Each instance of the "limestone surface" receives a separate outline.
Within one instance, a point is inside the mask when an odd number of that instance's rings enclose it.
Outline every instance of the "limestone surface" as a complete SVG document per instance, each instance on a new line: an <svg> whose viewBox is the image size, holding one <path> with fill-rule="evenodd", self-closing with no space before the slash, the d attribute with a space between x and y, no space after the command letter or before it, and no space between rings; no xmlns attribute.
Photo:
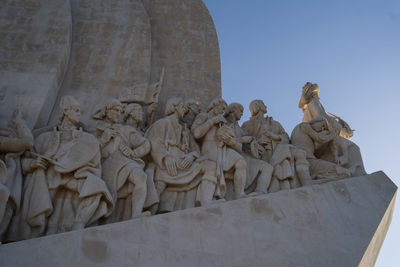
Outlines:
<svg viewBox="0 0 400 267"><path fill-rule="evenodd" d="M149 82L151 51L151 35L149 18L140 0L131 1L127 0L110 1L102 0L87 1L81 0L71 0L73 24L72 42L69 66L57 102L65 95L72 95L82 103L82 122L89 123L90 116L110 98L117 98L124 88ZM51 116L51 123L56 125L58 113L56 108Z"/></svg>
<svg viewBox="0 0 400 267"><path fill-rule="evenodd" d="M38 122L41 126L46 124L64 77L64 73L67 68L70 55L70 50L72 29L71 10L69 1L61 0L5 0L0 3L0 121L0 127L4 127L16 106L21 105L21 111L27 115L27 123L31 129Z"/></svg>
<svg viewBox="0 0 400 267"><path fill-rule="evenodd" d="M149 85L158 81L164 68L165 76L160 94L160 100L156 113L160 118L169 95L198 99L202 105L221 94L220 61L218 39L213 21L204 3L200 0L164 0L160 1L132 0L109 1L105 0L34 0L4 0L0 7L0 100L1 128L11 118L12 110L18 105L23 105L23 111L28 114L27 122L31 128L39 128L57 124L57 108L62 96L72 95L82 103L82 122L94 126L89 117L110 98L118 98L127 89L136 87L145 88Z"/></svg>
<svg viewBox="0 0 400 267"><path fill-rule="evenodd" d="M106 266L115 265L154 266L248 266L249 262L255 266L373 266L375 262L392 217L397 188L383 172L378 172L369 175L328 182L219 204L117 223L113 224L7 244L0 246L0 256L3 266Z"/></svg>

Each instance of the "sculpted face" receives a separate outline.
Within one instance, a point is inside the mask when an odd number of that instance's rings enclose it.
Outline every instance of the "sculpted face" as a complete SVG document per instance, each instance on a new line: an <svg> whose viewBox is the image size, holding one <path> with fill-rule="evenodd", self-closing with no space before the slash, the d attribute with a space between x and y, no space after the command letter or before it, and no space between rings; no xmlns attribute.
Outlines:
<svg viewBox="0 0 400 267"><path fill-rule="evenodd" d="M64 111L65 117L67 117L72 123L76 124L80 121L81 113L80 106L74 105L73 105L69 107Z"/></svg>
<svg viewBox="0 0 400 267"><path fill-rule="evenodd" d="M224 113L227 107L227 105L225 103L221 103L219 104L213 108L214 114L219 115Z"/></svg>
<svg viewBox="0 0 400 267"><path fill-rule="evenodd" d="M267 108L266 105L262 102L260 102L259 107L259 111L263 113L264 114L268 113L267 112Z"/></svg>
<svg viewBox="0 0 400 267"><path fill-rule="evenodd" d="M187 106L186 110L187 112L192 111L192 112L197 114L200 113L201 109L200 111L200 103L198 102L190 102L186 104Z"/></svg>
<svg viewBox="0 0 400 267"><path fill-rule="evenodd" d="M121 115L122 111L122 107L117 105L115 105L107 110L106 116L109 121L113 123L119 122L118 121Z"/></svg>
<svg viewBox="0 0 400 267"><path fill-rule="evenodd" d="M239 106L238 106L234 108L233 113L234 115L236 120L240 120L243 114L243 108Z"/></svg>
<svg viewBox="0 0 400 267"><path fill-rule="evenodd" d="M308 82L303 86L302 93L301 98L300 98L298 107L302 109L304 109L307 103L308 104L311 100L315 99L319 99L319 94L320 90L318 84L314 84L310 82Z"/></svg>
<svg viewBox="0 0 400 267"><path fill-rule="evenodd" d="M176 111L178 115L179 118L183 118L184 114L185 116L186 110L184 104L182 102L178 102L180 103L176 105Z"/></svg>
<svg viewBox="0 0 400 267"><path fill-rule="evenodd" d="M141 108L139 107L135 108L135 109L131 111L130 115L135 121L140 122L143 120L143 112Z"/></svg>

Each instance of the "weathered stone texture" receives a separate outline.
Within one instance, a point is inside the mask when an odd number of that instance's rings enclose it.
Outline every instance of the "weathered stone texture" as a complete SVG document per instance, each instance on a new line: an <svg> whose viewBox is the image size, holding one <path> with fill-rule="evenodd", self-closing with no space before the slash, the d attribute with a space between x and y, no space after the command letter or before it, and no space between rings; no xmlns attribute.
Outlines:
<svg viewBox="0 0 400 267"><path fill-rule="evenodd" d="M1 125L8 121L16 105L22 105L24 111L27 115L27 121L32 128L37 121L46 121L63 79L69 56L71 36L71 15L69 2L64 0L2 0L0 6L0 103Z"/></svg>
<svg viewBox="0 0 400 267"><path fill-rule="evenodd" d="M56 123L58 114L57 106L60 98L65 95L73 95L83 104L83 123L92 124L90 117L107 98L119 96L124 89L139 85L145 85L158 81L163 66L166 72L157 114L162 115L166 100L171 96L179 96L198 99L205 106L213 97L221 95L219 47L215 27L206 7L201 0L170 0L166 1L128 0L109 1L105 0L39 0L35 1L19 0L3 0L0 9L0 101L7 104L0 107L3 122L7 121L15 105L24 103L25 110L29 112L27 120L30 125L38 128ZM22 98L29 95L31 102L27 105Z"/></svg>
<svg viewBox="0 0 400 267"><path fill-rule="evenodd" d="M220 59L217 35L213 21L207 9L201 0L172 0L168 1L160 0L142 0L150 17L152 38L152 59L151 80L156 81L161 71L162 67L166 68L166 76L163 88L160 95L160 103L157 114L162 115L166 101L170 96L178 96L197 99L202 103L202 108L206 107L213 98L221 95Z"/></svg>
<svg viewBox="0 0 400 267"><path fill-rule="evenodd" d="M71 232L13 243L0 246L0 256L3 266L111 266L133 265L138 266L250 266L319 266L356 266L360 263L364 266L372 266L386 234L394 206L394 199L397 188L381 171L370 175L341 180L285 191L199 208L191 209Z"/></svg>
<svg viewBox="0 0 400 267"><path fill-rule="evenodd" d="M150 72L151 42L150 23L146 12L140 0L121 0L117 1L99 0L72 0L73 36L71 58L67 74L55 106L63 95L72 95L81 102L83 109L83 116L82 121L86 123L90 122L89 117L102 105L105 100L111 97L118 97L122 89L138 84L148 84ZM57 123L58 110L54 109L52 116L52 123Z"/></svg>

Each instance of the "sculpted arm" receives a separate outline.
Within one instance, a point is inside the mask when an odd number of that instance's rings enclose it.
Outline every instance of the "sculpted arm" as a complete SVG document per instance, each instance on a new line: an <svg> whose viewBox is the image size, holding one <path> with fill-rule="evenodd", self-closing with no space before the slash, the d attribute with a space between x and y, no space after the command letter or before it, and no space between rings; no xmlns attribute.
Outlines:
<svg viewBox="0 0 400 267"><path fill-rule="evenodd" d="M3 152L10 152L15 153L22 152L29 149L33 147L33 136L30 130L24 121L20 118L14 118L13 125L16 131L16 137L8 136L10 137L0 137L0 151Z"/></svg>
<svg viewBox="0 0 400 267"><path fill-rule="evenodd" d="M195 120L192 126L191 130L195 138L198 139L202 138L210 129L214 124L212 120L213 119L208 119L206 114L199 114L195 119Z"/></svg>
<svg viewBox="0 0 400 267"><path fill-rule="evenodd" d="M282 143L289 143L289 137L285 130L284 131L283 126L280 134L280 136L279 134Z"/></svg>
<svg viewBox="0 0 400 267"><path fill-rule="evenodd" d="M151 148L150 141L146 138L136 133L136 134L131 135L131 142L134 149L132 150L133 157L140 158L144 157L145 156L149 153L150 153Z"/></svg>
<svg viewBox="0 0 400 267"><path fill-rule="evenodd" d="M306 134L314 141L321 144L326 143L332 140L335 136L334 130L328 134L323 133L319 133L314 130L309 123L303 123L302 125L301 123L300 129Z"/></svg>
<svg viewBox="0 0 400 267"><path fill-rule="evenodd" d="M240 153L242 152L242 143L237 142L236 138L234 138L234 143L231 145L230 146L235 150Z"/></svg>
<svg viewBox="0 0 400 267"><path fill-rule="evenodd" d="M255 138L254 137L249 135L245 129L242 128L244 127L237 127L239 128L235 128L235 132L236 136L238 142L242 144L248 144L252 142Z"/></svg>
<svg viewBox="0 0 400 267"><path fill-rule="evenodd" d="M97 136L100 136L98 140L99 140L100 146L101 147L103 147L113 138L114 134L113 130L112 130L108 128L97 128Z"/></svg>
<svg viewBox="0 0 400 267"><path fill-rule="evenodd" d="M1 137L0 140L0 151L3 152L9 152L16 153L24 151L31 148L33 144L32 143L34 142L27 138L19 138L5 137Z"/></svg>
<svg viewBox="0 0 400 267"><path fill-rule="evenodd" d="M193 124L191 129L193 134L196 139L199 139L206 135L207 133L211 128L213 126L216 124L221 124L226 123L226 119L221 115L218 115L214 117L208 119L208 115L204 113L200 113L196 118Z"/></svg>

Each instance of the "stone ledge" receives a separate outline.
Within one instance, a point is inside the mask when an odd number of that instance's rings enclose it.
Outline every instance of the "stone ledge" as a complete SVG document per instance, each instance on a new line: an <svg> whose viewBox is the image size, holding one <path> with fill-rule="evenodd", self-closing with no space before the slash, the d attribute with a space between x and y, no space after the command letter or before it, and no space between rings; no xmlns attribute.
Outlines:
<svg viewBox="0 0 400 267"><path fill-rule="evenodd" d="M2 266L119 266L123 265L146 266L246 266L323 266L372 266L375 262L391 220L397 188L383 172L377 172L369 175L324 183L311 186L213 205L128 221L24 241L0 245L0 255Z"/></svg>

